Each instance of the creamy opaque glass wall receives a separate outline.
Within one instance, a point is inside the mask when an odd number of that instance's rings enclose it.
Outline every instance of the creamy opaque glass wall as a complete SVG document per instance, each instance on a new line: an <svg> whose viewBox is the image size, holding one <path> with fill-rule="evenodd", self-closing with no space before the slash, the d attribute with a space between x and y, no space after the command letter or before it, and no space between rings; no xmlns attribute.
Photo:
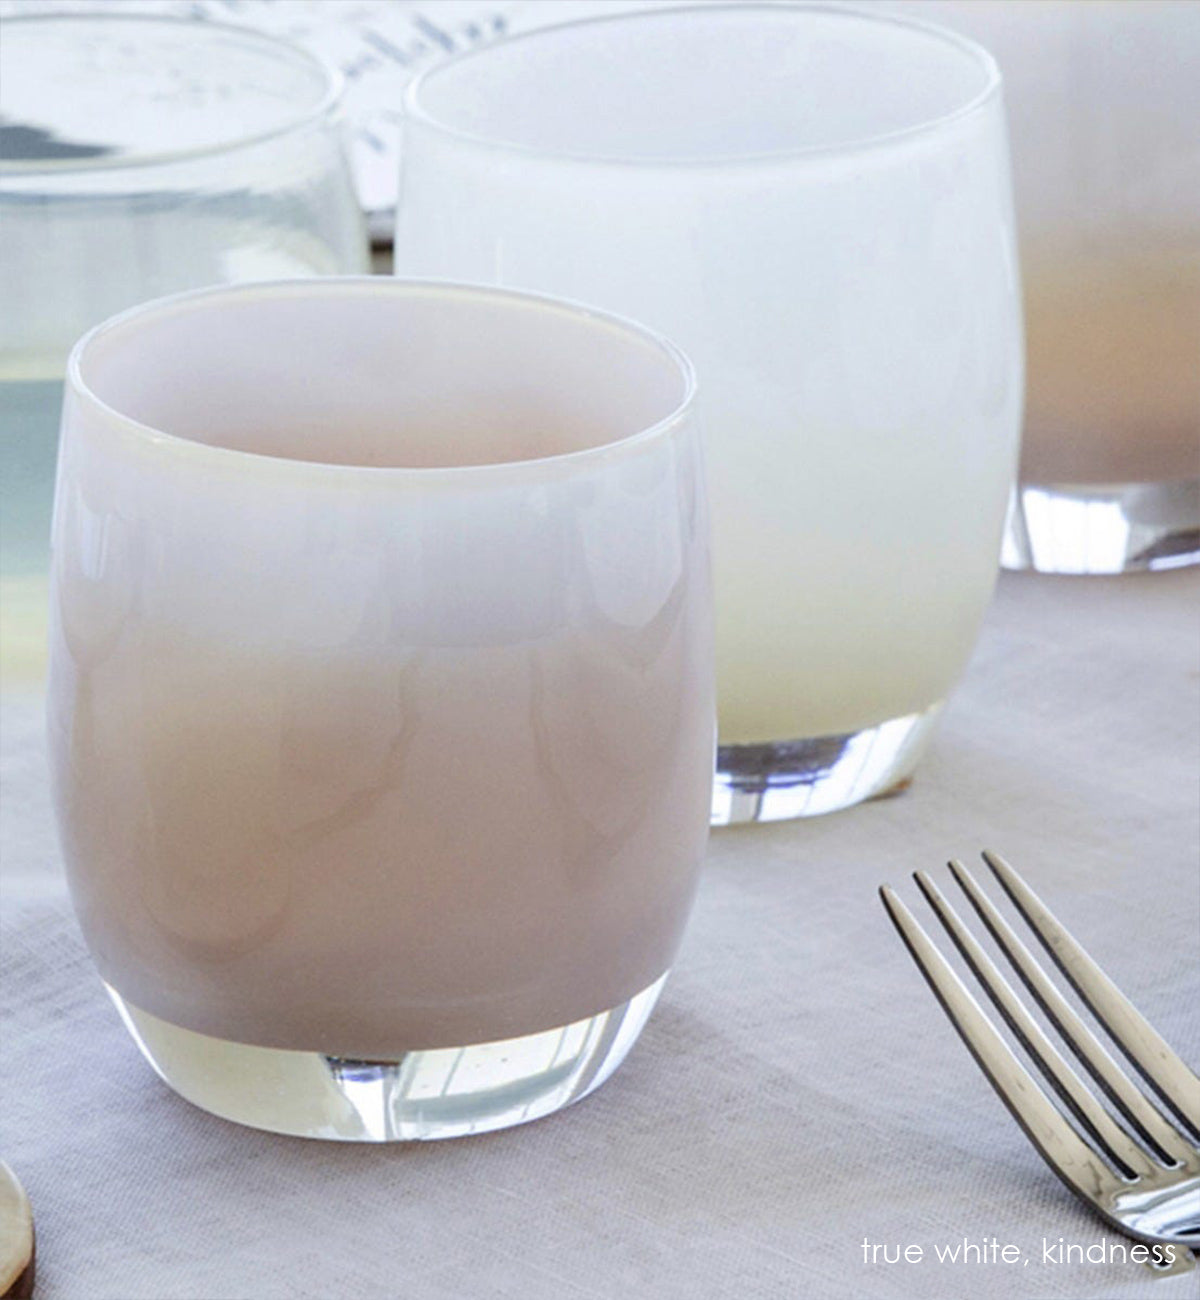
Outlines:
<svg viewBox="0 0 1200 1300"><path fill-rule="evenodd" d="M715 819L787 816L839 807L904 782L925 746L938 710L965 665L991 592L1017 448L1022 389L1021 338L1004 118L996 68L979 48L929 27L803 6L740 5L615 17L540 31L434 69L409 88L395 254L398 273L471 278L548 290L622 311L673 335L697 362L714 514L721 758Z"/></svg>

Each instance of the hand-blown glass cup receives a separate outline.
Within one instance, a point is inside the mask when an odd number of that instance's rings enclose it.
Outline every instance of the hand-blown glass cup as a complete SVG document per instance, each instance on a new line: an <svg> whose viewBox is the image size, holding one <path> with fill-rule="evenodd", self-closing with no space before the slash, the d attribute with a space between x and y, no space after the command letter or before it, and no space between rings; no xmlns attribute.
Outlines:
<svg viewBox="0 0 1200 1300"><path fill-rule="evenodd" d="M712 639L705 509L688 363L671 345L624 321L534 296L463 286L324 279L198 292L136 308L87 335L70 358L54 522L49 727L59 820L74 903L95 961L142 1052L181 1095L224 1117L291 1134L369 1140L438 1137L495 1129L550 1113L597 1087L624 1058L654 1004L681 937L706 839L714 738Z"/></svg>
<svg viewBox="0 0 1200 1300"><path fill-rule="evenodd" d="M1000 76L984 50L933 27L835 8L740 3L621 15L545 29L450 61L409 86L395 252L398 273L457 277L555 292L629 314L674 336L697 363L713 506L720 748L713 816L717 822L821 813L903 786L928 740L940 707L966 664L993 586L1017 450L1022 388L1021 332Z"/></svg>

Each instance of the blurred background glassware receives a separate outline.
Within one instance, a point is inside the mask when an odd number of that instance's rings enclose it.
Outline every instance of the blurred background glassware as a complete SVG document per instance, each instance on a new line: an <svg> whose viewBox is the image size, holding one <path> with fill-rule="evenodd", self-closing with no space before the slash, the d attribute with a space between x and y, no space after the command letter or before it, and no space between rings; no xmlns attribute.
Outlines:
<svg viewBox="0 0 1200 1300"><path fill-rule="evenodd" d="M0 517L0 596L4 603L2 667L9 676L40 673L43 661L47 553L57 430L65 360L73 340L98 321L138 301L205 284L364 270L368 256L364 228L343 152L337 110L341 79L310 54L276 38L220 24L114 13L5 18L0 46L0 380Z"/></svg>
<svg viewBox="0 0 1200 1300"><path fill-rule="evenodd" d="M1153 0L1047 0L1034 5L1003 0L911 0L879 7L932 18L984 43L998 59L1008 89L1027 331L1027 399L1019 489L1005 535L1004 566L1056 573L1098 574L1200 563L1200 78L1200 16L1193 5Z"/></svg>
<svg viewBox="0 0 1200 1300"><path fill-rule="evenodd" d="M686 923L707 838L715 715L708 534L690 366L672 346L636 326L558 302L497 290L364 276L205 290L135 308L91 333L74 352L68 374L54 520L48 729L58 817L73 902L94 959L145 1056L182 1096L224 1117L285 1133L369 1141L450 1136L504 1127L554 1112L600 1085L627 1054L657 999Z"/></svg>
<svg viewBox="0 0 1200 1300"><path fill-rule="evenodd" d="M1015 469L1021 402L1021 331L1006 141L999 78L990 56L968 41L922 24L817 6L746 4L677 9L581 21L517 37L425 71L408 88L395 247L397 274L462 278L550 291L629 314L677 338L698 366L714 522L720 746L713 815L717 823L819 814L904 787L929 740L940 708L969 657L996 577L1003 519Z"/></svg>

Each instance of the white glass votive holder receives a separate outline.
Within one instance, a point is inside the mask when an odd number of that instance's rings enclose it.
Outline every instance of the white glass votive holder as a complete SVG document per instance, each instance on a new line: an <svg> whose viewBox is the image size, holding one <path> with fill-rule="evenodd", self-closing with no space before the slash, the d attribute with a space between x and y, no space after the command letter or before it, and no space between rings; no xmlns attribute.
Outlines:
<svg viewBox="0 0 1200 1300"><path fill-rule="evenodd" d="M626 313L674 336L697 364L713 510L720 746L713 821L771 820L826 812L904 788L931 737L940 708L966 665L993 587L1020 434L1023 345L1000 74L991 58L972 42L924 24L826 6L744 3L627 13L544 29L453 59L420 75L408 88L395 247L397 274L444 276L545 290Z"/></svg>
<svg viewBox="0 0 1200 1300"><path fill-rule="evenodd" d="M595 1089L625 1057L655 1002L681 937L706 839L714 737L712 642L706 516L689 365L671 345L632 324L552 300L492 289L374 279L321 279L206 291L151 303L108 321L79 342L69 364L54 526L48 727L58 815L74 906L99 971L150 1064L184 1097L226 1118L289 1134L378 1141L478 1133L544 1116Z"/></svg>

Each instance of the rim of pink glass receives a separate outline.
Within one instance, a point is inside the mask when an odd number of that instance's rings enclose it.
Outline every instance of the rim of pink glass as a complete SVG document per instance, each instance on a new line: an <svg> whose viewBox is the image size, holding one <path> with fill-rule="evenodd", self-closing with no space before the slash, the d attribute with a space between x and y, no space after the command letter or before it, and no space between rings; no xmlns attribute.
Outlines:
<svg viewBox="0 0 1200 1300"><path fill-rule="evenodd" d="M695 369L687 355L669 339L636 321L571 300L537 292L446 280L365 276L327 276L212 286L147 301L108 318L84 334L71 349L66 368L66 390L103 418L110 430L142 449L166 451L212 468L252 469L274 477L301 475L308 481L319 480L428 487L441 483L458 486L495 478L538 479L585 471L589 464L622 457L674 434L692 416L697 388ZM679 380L680 394L669 411L653 423L593 446L548 456L464 465L410 467L345 464L269 455L204 443L146 425L103 401L83 376L88 349L120 330L147 325L210 300L281 296L318 298L359 294L409 296L431 295L500 300L518 307L555 313L617 333L656 352Z"/></svg>
<svg viewBox="0 0 1200 1300"><path fill-rule="evenodd" d="M403 98L404 116L449 139L478 148L566 165L620 168L642 171L675 171L732 170L787 165L890 149L940 132L952 124L976 114L1000 97L1004 80L996 60L982 45L938 24L905 15L878 13L850 5L818 3L793 3L788 0L726 0L722 3L692 4L587 16L531 30L449 57L419 72L407 85ZM986 77L983 87L954 110L901 129L848 141L790 149L703 157L640 157L540 148L452 127L425 109L420 97L424 88L438 76L520 42L533 42L569 30L616 24L628 24L721 14L737 15L818 13L855 22L906 29L955 48L973 60Z"/></svg>

